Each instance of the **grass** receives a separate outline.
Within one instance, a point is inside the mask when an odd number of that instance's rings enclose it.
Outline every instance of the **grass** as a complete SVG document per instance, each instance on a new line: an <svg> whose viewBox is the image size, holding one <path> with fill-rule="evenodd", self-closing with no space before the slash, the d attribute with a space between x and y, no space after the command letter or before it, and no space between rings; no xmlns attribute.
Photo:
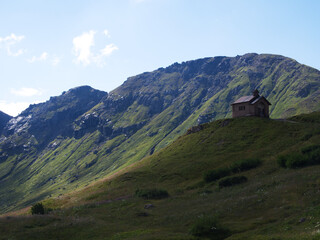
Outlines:
<svg viewBox="0 0 320 240"><path fill-rule="evenodd" d="M144 199L161 199L169 197L169 195L167 191L162 189L137 189L135 192L135 196L140 197Z"/></svg>
<svg viewBox="0 0 320 240"><path fill-rule="evenodd" d="M220 180L218 183L219 188L229 187L243 183L248 181L248 179L244 176L235 176L231 177L228 177Z"/></svg>
<svg viewBox="0 0 320 240"><path fill-rule="evenodd" d="M221 240L225 239L231 235L230 231L228 229L221 227L216 218L211 217L207 217L201 216L195 223L192 227L190 231L191 235L195 236L196 237L207 238L213 240Z"/></svg>
<svg viewBox="0 0 320 240"><path fill-rule="evenodd" d="M260 159L253 158L255 159L246 159L239 161L234 162L230 167L230 171L234 173L242 172L245 171L258 167L262 163Z"/></svg>
<svg viewBox="0 0 320 240"><path fill-rule="evenodd" d="M217 168L219 169L207 171L204 175L204 181L210 183L208 182L212 182L229 175L232 173L230 169L231 168Z"/></svg>
<svg viewBox="0 0 320 240"><path fill-rule="evenodd" d="M26 239L177 239L197 239L190 232L201 216L216 218L219 224L230 231L231 235L227 239L283 239L287 240L316 239L320 226L320 199L317 192L320 187L319 174L320 166L316 165L297 169L283 169L277 163L277 156L299 149L309 153L315 146L320 144L320 135L312 131L319 128L320 113L307 116L313 118L313 122L301 120L295 122L250 118L220 120L205 125L202 131L184 136L162 150L124 169L117 174L104 180L73 193L42 201L44 207L54 209L48 215L31 217L32 216L4 217L0 219L0 234L1 238ZM226 167L232 172L227 178L237 177L239 173L244 172L248 180L245 184L241 184L230 187L219 188L216 182L203 182L203 176L209 169L216 170ZM171 194L169 198L155 199L135 197L134 189L148 190L153 189L164 189ZM313 132L312 136L306 140L304 136L306 132ZM144 208L148 204L153 204L153 208Z"/></svg>
<svg viewBox="0 0 320 240"><path fill-rule="evenodd" d="M245 171L255 168L262 164L260 159L243 159L245 160L236 161L233 163L228 167L224 167L212 170L209 171L204 174L204 181L207 182L212 182L235 173L239 173Z"/></svg>

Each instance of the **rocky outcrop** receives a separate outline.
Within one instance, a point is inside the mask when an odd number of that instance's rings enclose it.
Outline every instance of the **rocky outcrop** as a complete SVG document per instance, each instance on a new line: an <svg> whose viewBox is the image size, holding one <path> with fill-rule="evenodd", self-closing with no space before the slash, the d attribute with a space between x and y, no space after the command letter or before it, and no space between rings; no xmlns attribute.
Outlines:
<svg viewBox="0 0 320 240"><path fill-rule="evenodd" d="M1 135L3 130L6 125L12 117L6 114L1 111L0 112L0 137Z"/></svg>
<svg viewBox="0 0 320 240"><path fill-rule="evenodd" d="M23 138L28 139L32 136L36 137L38 147L44 146L58 136L67 136L72 137L74 132L73 123L76 119L89 110L101 101L101 99L107 95L107 93L102 91L96 90L88 86L80 86L82 87L73 88L59 96L50 98L47 102L31 105L17 117L11 119L8 123L3 132L5 136L13 142L19 135L19 139Z"/></svg>
<svg viewBox="0 0 320 240"><path fill-rule="evenodd" d="M80 119L75 121L74 126L74 137L78 139L85 135L87 133L92 132L98 129L98 124L99 126L100 119L97 113L95 112L91 113L87 113L81 116Z"/></svg>
<svg viewBox="0 0 320 240"><path fill-rule="evenodd" d="M197 125L199 126L194 126L187 130L187 134L186 132L187 135L195 133L200 131L203 130L203 125Z"/></svg>

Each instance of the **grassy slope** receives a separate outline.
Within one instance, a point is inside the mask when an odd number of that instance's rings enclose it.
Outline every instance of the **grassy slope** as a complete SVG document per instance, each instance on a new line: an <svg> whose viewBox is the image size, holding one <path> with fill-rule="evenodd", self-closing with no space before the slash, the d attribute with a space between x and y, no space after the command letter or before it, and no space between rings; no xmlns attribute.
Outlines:
<svg viewBox="0 0 320 240"><path fill-rule="evenodd" d="M44 201L45 206L57 209L53 213L47 216L8 217L0 219L0 239L142 239L192 239L188 232L198 217L203 215L218 216L221 223L231 229L233 234L229 239L319 239L320 203L319 191L320 185L319 174L320 166L316 166L299 169L281 169L276 163L276 156L281 153L298 151L301 147L320 143L320 112L293 118L288 121L279 121L255 118L246 118L219 120L205 125L202 131L181 137L172 144L156 153L124 169L116 175L75 193ZM205 184L202 179L203 173L210 169L215 169L249 157L257 157L263 161L262 166L240 174L249 178L247 183L219 190L215 183ZM134 190L155 187L168 190L170 197L162 200L143 200L133 196ZM143 209L146 203L152 203L155 207L151 209ZM146 212L148 216L141 215ZM305 221L299 222L303 217Z"/></svg>
<svg viewBox="0 0 320 240"><path fill-rule="evenodd" d="M275 55L247 55L234 58L221 58L203 59L175 65L149 73L142 74L132 78L111 93L118 97L136 95L131 105L120 111L111 111L109 105L105 106L103 101L89 111L99 113L102 119L110 119L113 124L112 128L125 128L146 121L145 125L132 135L123 134L107 140L100 141L101 135L98 131L92 132L79 139L69 138L58 138L52 141L60 144L55 148L47 148L41 152L32 152L12 156L7 160L0 163L0 179L2 186L0 190L0 212L17 209L28 205L50 194L54 196L83 187L91 182L140 160L154 150L156 152L171 143L181 135L190 127L198 124L199 117L214 114L210 119L219 119L231 116L230 103L241 96L251 94L251 90L256 87L272 102L271 111L271 118L290 116L297 113L308 112L320 109L320 90L319 71L315 69L302 65L291 59ZM160 95L164 100L164 105L169 104L162 111L153 115L149 113L157 104L148 104L153 101L157 102ZM176 91L180 92L177 96L169 94ZM114 108L118 106L115 101Z"/></svg>

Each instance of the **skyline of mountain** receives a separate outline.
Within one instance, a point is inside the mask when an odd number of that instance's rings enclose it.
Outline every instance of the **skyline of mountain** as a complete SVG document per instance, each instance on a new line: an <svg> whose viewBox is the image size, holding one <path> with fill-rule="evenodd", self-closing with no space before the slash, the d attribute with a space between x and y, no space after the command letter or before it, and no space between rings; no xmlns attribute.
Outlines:
<svg viewBox="0 0 320 240"><path fill-rule="evenodd" d="M17 117L10 120L4 129L0 142L0 180L3 186L0 190L1 202L5 209L11 209L31 203L43 196L65 192L81 187L154 153L167 146L184 133L192 126L231 116L230 104L241 96L251 94L252 90L257 88L272 104L270 110L271 118L281 118L319 110L320 71L301 64L292 59L277 55L251 53L235 57L219 57L198 59L181 63L175 63L165 68L160 68L151 72L146 72L130 78L116 89L108 93L84 86L71 89L59 96L50 98L47 102L32 105ZM12 186L16 190L11 192Z"/></svg>

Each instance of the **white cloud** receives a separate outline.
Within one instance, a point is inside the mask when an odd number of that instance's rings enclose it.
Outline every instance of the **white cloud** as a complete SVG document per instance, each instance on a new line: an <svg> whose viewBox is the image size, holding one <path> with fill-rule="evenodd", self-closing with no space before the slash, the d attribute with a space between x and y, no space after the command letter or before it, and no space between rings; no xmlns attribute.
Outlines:
<svg viewBox="0 0 320 240"><path fill-rule="evenodd" d="M19 42L25 38L26 37L22 35L20 36L16 36L15 34L11 33L12 34L3 38L0 37L0 43L5 42L10 43L14 43Z"/></svg>
<svg viewBox="0 0 320 240"><path fill-rule="evenodd" d="M30 63L41 62L48 61L46 60L50 61L50 62L52 66L57 66L60 62L61 61L61 57L60 57L56 55L49 56L49 54L47 52L43 52L39 57L35 56L34 56L31 58L26 60Z"/></svg>
<svg viewBox="0 0 320 240"><path fill-rule="evenodd" d="M90 64L92 56L91 49L92 46L94 46L94 36L96 32L92 30L91 31L81 34L83 35L78 36L73 39L73 51L75 56L77 57L76 60L77 63L83 63L81 64L86 65Z"/></svg>
<svg viewBox="0 0 320 240"><path fill-rule="evenodd" d="M28 107L31 103L29 102L14 102L0 101L0 110L12 116L16 116Z"/></svg>
<svg viewBox="0 0 320 240"><path fill-rule="evenodd" d="M7 47L7 52L9 56L18 57L16 56L22 55L25 51L22 49L17 50L16 52L12 52L9 47L8 49Z"/></svg>
<svg viewBox="0 0 320 240"><path fill-rule="evenodd" d="M118 47L112 43L113 44L106 45L105 48L104 48L100 50L102 56L107 56L111 55L113 51L118 50Z"/></svg>
<svg viewBox="0 0 320 240"><path fill-rule="evenodd" d="M86 66L92 63L96 63L99 67L104 65L104 58L111 55L114 51L119 49L116 45L112 43L107 45L104 48L100 49L97 53L97 49L96 51L92 50L92 47L95 46L95 36L96 32L92 30L88 31L90 32L86 32L79 36L78 36L73 39L73 52L76 57L75 62L79 64L80 63ZM109 31L105 29L103 32L104 35L110 38L110 36Z"/></svg>
<svg viewBox="0 0 320 240"><path fill-rule="evenodd" d="M11 89L11 93L17 96L30 97L38 95L41 95L42 93L43 92L37 89L31 88L21 88L19 89Z"/></svg>
<svg viewBox="0 0 320 240"><path fill-rule="evenodd" d="M15 57L20 55L24 53L26 51L22 49L19 49L14 52L12 51L12 47L23 40L26 37L22 35L20 36L18 36L12 33L11 35L4 37L0 37L0 46L6 49L8 56L13 56Z"/></svg>
<svg viewBox="0 0 320 240"><path fill-rule="evenodd" d="M37 61L43 61L47 60L48 54L47 52L43 52L39 57L34 56L30 59L26 60L30 63L33 63Z"/></svg>

